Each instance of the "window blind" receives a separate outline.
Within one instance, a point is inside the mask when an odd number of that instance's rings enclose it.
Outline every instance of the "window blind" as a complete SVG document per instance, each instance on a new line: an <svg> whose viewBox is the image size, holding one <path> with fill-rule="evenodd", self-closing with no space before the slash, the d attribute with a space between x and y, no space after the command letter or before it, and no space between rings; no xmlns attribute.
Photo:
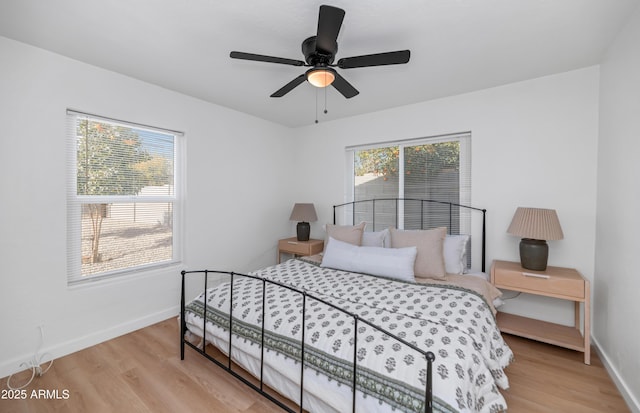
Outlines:
<svg viewBox="0 0 640 413"><path fill-rule="evenodd" d="M378 198L400 198L427 199L469 205L471 201L471 174L470 133L466 132L432 137L346 147L347 156L352 172L349 177L347 199L359 200ZM407 201L398 205L390 200L385 206L385 202L375 202L379 209L376 213L376 228L369 228L375 231L391 226L407 229L417 229L422 225L428 228L443 226L450 228L451 233L469 233L470 219L465 211L454 211L454 220L450 221L449 206L435 203L426 205L427 209L421 218L420 211L421 203ZM367 221L372 212L368 210L369 206L362 204L359 211L355 210L356 222ZM388 219L380 219L380 215L386 208ZM400 221L396 222L396 208L400 209L399 213Z"/></svg>
<svg viewBox="0 0 640 413"><path fill-rule="evenodd" d="M68 156L68 246L68 282L71 284L179 261L181 257L179 212L181 188L178 171L181 133L69 110L67 114Z"/></svg>

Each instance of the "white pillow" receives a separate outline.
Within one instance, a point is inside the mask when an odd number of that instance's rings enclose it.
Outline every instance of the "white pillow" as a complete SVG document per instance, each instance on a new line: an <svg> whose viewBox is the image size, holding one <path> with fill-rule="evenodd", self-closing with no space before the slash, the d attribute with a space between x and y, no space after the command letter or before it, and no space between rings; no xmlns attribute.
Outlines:
<svg viewBox="0 0 640 413"><path fill-rule="evenodd" d="M389 229L383 229L385 230L374 232L363 232L362 237L362 241L361 246L377 247L389 247L390 242L389 241Z"/></svg>
<svg viewBox="0 0 640 413"><path fill-rule="evenodd" d="M353 272L357 272L415 282L414 271L414 265L417 252L417 247L397 248L371 247L361 247L330 238L322 259L321 266Z"/></svg>
<svg viewBox="0 0 640 413"><path fill-rule="evenodd" d="M443 251L446 273L451 274L464 274L467 269L467 246L469 239L469 235L447 235L444 241L443 247Z"/></svg>

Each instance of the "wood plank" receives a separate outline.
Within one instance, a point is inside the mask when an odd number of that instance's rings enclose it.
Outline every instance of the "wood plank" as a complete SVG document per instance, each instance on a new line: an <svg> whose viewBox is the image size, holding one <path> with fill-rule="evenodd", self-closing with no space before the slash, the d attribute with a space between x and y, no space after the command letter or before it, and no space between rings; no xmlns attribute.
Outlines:
<svg viewBox="0 0 640 413"><path fill-rule="evenodd" d="M501 391L507 401L510 412L617 412L624 413L630 411L597 354L593 352L590 365L584 364L582 353L540 342L508 334L502 334L505 340L514 352L515 360L505 371L509 379L510 389Z"/></svg>
<svg viewBox="0 0 640 413"><path fill-rule="evenodd" d="M550 344L556 345L579 351L584 352L585 348L584 339L579 329L576 328L524 317L512 314L499 312L497 316L498 325L501 332L516 335Z"/></svg>
<svg viewBox="0 0 640 413"><path fill-rule="evenodd" d="M37 377L27 390L70 390L70 397L66 400L35 399L17 400L0 400L0 411L4 413L59 412L140 412L209 411L229 413L282 413L281 409L187 347L183 362L179 357L178 322L174 318L55 360L53 367L43 377ZM595 352L590 366L583 363L582 353L506 334L505 339L515 353L515 360L506 370L511 388L502 391L508 404L510 412L630 412ZM5 377L2 381L6 389Z"/></svg>

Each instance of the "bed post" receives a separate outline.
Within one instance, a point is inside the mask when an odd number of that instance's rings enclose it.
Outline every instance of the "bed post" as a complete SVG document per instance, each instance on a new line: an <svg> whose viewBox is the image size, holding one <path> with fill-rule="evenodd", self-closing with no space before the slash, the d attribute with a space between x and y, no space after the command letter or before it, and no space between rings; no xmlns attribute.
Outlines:
<svg viewBox="0 0 640 413"><path fill-rule="evenodd" d="M203 330L202 345L202 350L205 354L206 352L206 330L207 308L207 297L208 275L208 270L205 270L204 275L205 273L204 280L204 302L203 323L203 327L202 332Z"/></svg>
<svg viewBox="0 0 640 413"><path fill-rule="evenodd" d="M185 347L184 340L184 336L186 333L185 308L185 279L186 271L182 270L181 273L182 278L181 281L181 301L180 324L180 350L181 360L184 360L184 353Z"/></svg>
<svg viewBox="0 0 640 413"><path fill-rule="evenodd" d="M435 355L430 351L426 353L427 363L427 381L425 399L425 413L432 413L433 409L432 402L432 390L433 392L432 385L432 364L435 359Z"/></svg>
<svg viewBox="0 0 640 413"><path fill-rule="evenodd" d="M231 359L232 355L232 339L233 317L233 298L234 276L234 272L230 272L230 295L229 318L229 335L228 358L228 369L231 370L232 368L232 363ZM206 301L205 303L205 309L206 307Z"/></svg>
<svg viewBox="0 0 640 413"><path fill-rule="evenodd" d="M305 330L306 308L306 297L307 295L305 289L302 292L302 309L301 332L301 365L300 388L300 413L303 413L303 404L304 382L304 372L305 350Z"/></svg>
<svg viewBox="0 0 640 413"><path fill-rule="evenodd" d="M266 314L265 310L266 294L266 279L262 278L263 293L262 296L262 311L261 334L261 346L260 369L260 391L263 391L263 381L264 359L265 332L265 322Z"/></svg>
<svg viewBox="0 0 640 413"><path fill-rule="evenodd" d="M486 209L482 209L482 263L482 272L485 272L486 266L486 246L485 248L486 240Z"/></svg>
<svg viewBox="0 0 640 413"><path fill-rule="evenodd" d="M352 384L353 388L352 411L354 413L356 412L356 400L357 378L357 356L358 346L357 348L358 340L358 320L359 318L357 314L354 314L354 343L353 366L353 380Z"/></svg>

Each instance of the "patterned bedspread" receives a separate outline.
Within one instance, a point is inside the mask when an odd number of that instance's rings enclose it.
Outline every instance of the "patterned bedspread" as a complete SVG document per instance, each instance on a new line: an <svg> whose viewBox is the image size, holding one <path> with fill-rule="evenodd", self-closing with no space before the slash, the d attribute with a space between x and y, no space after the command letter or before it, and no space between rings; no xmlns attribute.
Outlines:
<svg viewBox="0 0 640 413"><path fill-rule="evenodd" d="M506 404L497 387L508 389L508 380L503 370L513 358L512 353L500 335L491 309L482 297L461 287L411 283L329 269L301 260L291 260L284 263L257 271L253 275L282 283L304 291L382 328L421 349L435 353L433 393L434 411L449 412L495 412L505 410ZM329 377L329 381L338 386L351 386L354 352L357 358L356 388L365 396L379 400L377 411L419 412L424 410L426 363L423 355L361 321L357 325L357 345L354 350L354 318L307 295L304 325L305 367ZM301 360L302 314L303 295L278 286L267 283L265 299L265 351L296 363ZM233 303L233 325L234 341L254 350L261 347L263 282L237 275L234 280ZM207 291L207 335L228 336L230 297L230 284L226 282ZM201 330L204 307L204 293L187 306L186 324L195 332ZM282 372L294 381L301 379L299 371ZM305 372L305 390L308 376Z"/></svg>

